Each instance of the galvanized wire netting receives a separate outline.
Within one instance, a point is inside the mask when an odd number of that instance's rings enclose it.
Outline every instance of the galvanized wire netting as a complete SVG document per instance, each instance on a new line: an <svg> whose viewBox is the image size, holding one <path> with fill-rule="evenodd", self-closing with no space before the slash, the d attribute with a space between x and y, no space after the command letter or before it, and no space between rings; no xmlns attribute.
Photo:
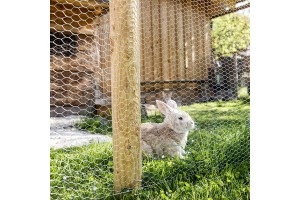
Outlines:
<svg viewBox="0 0 300 200"><path fill-rule="evenodd" d="M142 177L136 180L144 189L176 180L192 180L214 169L221 169L227 164L234 164L249 160L250 136L249 114L250 92L250 47L247 41L240 45L244 39L240 36L249 34L242 31L248 27L244 24L240 35L236 36L233 30L221 29L217 19L228 16L242 8L247 8L247 1L213 0L157 0L123 1L124 7L114 6L114 1L94 0L50 0L50 60L51 86L50 90L51 142L51 199L95 199L108 198L114 194L114 164L113 151L126 151L118 148L118 144L128 140L128 149L136 149L139 144L143 151L143 160L137 160L130 154L119 159L134 165L125 166L119 170L136 171L137 175L131 175L139 178L139 169L133 170L127 166L137 166L142 162ZM123 70L134 56L139 64L137 72L129 66L128 73L137 74L139 78L132 82L140 85L134 92L140 102L139 110L132 109L130 100L132 87L118 81L129 74L124 73L111 77L117 65ZM133 142L137 137L130 134L130 127L139 126L139 120L143 123L160 123L164 124L153 129L152 124L142 125L141 141ZM223 40L212 41L214 28L222 30L214 37L224 36L236 42L233 49L226 46ZM113 124L125 123L122 137L114 137L114 149L112 144ZM116 103L123 113L128 114L128 119L113 118L112 103ZM117 95L112 93L117 82L125 89ZM166 103L167 111L157 107L156 99ZM112 57L122 48L127 51L118 54L120 60L112 62ZM126 27L112 37L111 31L119 28ZM116 21L122 21L122 16L132 16L131 20L124 17L124 24L117 24ZM122 188L119 193L128 192L132 188ZM237 14L232 21L239 21L241 14ZM125 183L128 177L120 177ZM137 25L129 29L125 26ZM131 35L128 30L137 32ZM128 51L124 47L127 43Z"/></svg>

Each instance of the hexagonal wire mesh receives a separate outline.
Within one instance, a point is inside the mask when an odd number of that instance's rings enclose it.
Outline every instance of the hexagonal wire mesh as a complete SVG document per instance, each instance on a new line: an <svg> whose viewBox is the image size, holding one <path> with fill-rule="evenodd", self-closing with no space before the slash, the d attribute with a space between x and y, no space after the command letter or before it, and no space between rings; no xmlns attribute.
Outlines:
<svg viewBox="0 0 300 200"><path fill-rule="evenodd" d="M249 79L250 65L246 25L239 31L240 35L235 35L234 30L228 30L221 26L227 21L216 18L242 8L249 4L237 5L245 1L213 0L209 1L189 0L140 0L138 5L133 9L139 9L139 13L133 21L137 23L139 34L140 48L139 53L140 67L141 115L136 118L142 121L142 132L143 161L142 170L142 188L150 187L166 181L192 179L215 168L222 168L228 163L238 163L249 159L249 123L250 83ZM110 12L109 8L114 2L106 0L50 0L50 26L51 96L50 100L51 132L51 199L102 199L114 194L112 132L112 82L111 73ZM227 50L226 44L216 38L223 35L236 41L233 50ZM169 106L162 106L160 114L156 104L156 99L165 102ZM189 124L191 120L178 109L189 114L197 126L193 129ZM233 20L238 20L245 17L235 13ZM222 30L212 35L213 28ZM129 115L134 114L134 110L125 110ZM242 47L238 47L242 40L246 44ZM163 123L156 126L148 123ZM216 50L224 48L226 53ZM124 8L117 12L127 12Z"/></svg>

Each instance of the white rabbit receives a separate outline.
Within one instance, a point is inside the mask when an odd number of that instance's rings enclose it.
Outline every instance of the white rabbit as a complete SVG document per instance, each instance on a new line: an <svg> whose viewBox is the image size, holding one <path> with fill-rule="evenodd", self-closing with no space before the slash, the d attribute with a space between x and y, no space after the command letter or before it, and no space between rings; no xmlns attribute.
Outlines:
<svg viewBox="0 0 300 200"><path fill-rule="evenodd" d="M168 92L168 93L164 91L162 91L164 101L171 107L176 109L178 107L176 102L175 101L171 99L172 95L172 91Z"/></svg>
<svg viewBox="0 0 300 200"><path fill-rule="evenodd" d="M179 156L180 158L184 158L185 151L184 151L186 144L187 140L188 132L195 127L194 122L188 113L171 107L163 102L156 99L157 106L161 113L165 114L165 120L161 123L145 123L141 124L142 149L146 153L150 155L156 155L160 156L164 155L168 155L172 157Z"/></svg>

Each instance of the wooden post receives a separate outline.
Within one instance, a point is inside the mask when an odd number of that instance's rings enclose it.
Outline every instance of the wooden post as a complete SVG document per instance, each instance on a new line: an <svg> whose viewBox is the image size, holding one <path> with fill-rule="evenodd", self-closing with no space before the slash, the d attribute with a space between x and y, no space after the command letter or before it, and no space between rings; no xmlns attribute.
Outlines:
<svg viewBox="0 0 300 200"><path fill-rule="evenodd" d="M112 110L113 132L113 150L114 172L114 188L117 193L124 189L128 188L135 189L140 188L141 184L141 172L142 166L140 125L141 121L140 92L140 4L140 0L118 0L110 2L110 28L111 50L112 82Z"/></svg>

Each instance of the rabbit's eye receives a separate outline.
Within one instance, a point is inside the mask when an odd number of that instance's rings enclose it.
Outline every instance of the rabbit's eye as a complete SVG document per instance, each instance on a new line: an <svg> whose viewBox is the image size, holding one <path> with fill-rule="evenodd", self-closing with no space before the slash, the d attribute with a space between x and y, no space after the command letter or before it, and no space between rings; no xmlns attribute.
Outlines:
<svg viewBox="0 0 300 200"><path fill-rule="evenodd" d="M181 120L184 118L180 117L177 119Z"/></svg>

